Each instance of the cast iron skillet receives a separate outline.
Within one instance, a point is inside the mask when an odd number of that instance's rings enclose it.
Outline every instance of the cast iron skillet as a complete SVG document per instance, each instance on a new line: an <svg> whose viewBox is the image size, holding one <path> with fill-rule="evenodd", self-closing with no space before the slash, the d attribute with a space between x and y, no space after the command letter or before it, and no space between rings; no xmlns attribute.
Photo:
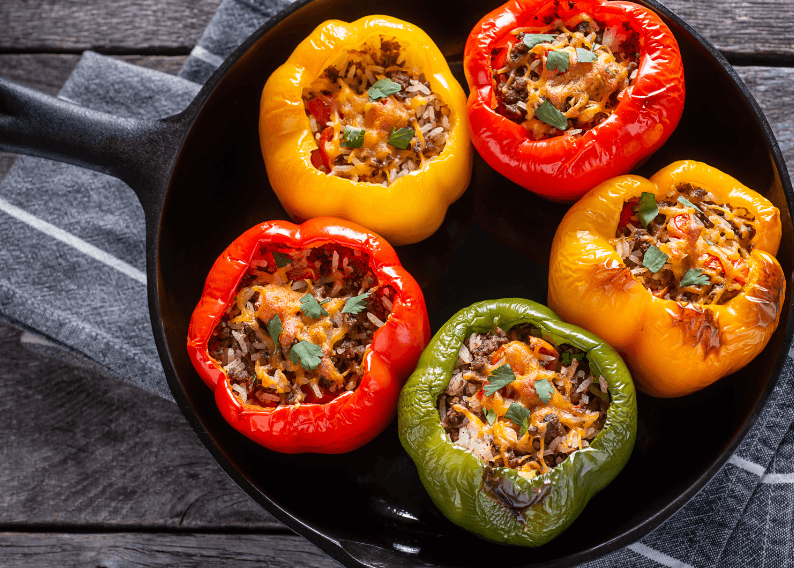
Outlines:
<svg viewBox="0 0 794 568"><path fill-rule="evenodd" d="M502 0L437 1L407 0L388 4L369 0L303 0L277 16L248 39L211 78L187 110L162 122L123 119L83 109L0 79L0 149L61 160L117 176L129 184L141 200L146 214L149 305L156 342L174 398L203 443L229 476L270 513L346 566L480 566L496 557L500 566L563 566L589 560L641 538L687 502L727 460L748 431L778 379L794 328L790 315L791 278L779 329L764 352L745 369L689 397L662 401L640 395L638 440L630 461L618 478L594 499L565 535L537 550L498 546L472 537L440 516L420 485L414 465L400 447L393 424L373 442L355 452L338 456L276 454L257 446L230 428L217 412L212 395L190 365L185 347L188 322L213 259L239 234L260 221L287 217L269 186L258 143L259 94L268 76L315 26L329 18L348 20L383 12L417 24L434 38L465 85L459 62L467 34L479 18ZM465 195L451 208L441 229L426 241L397 250L403 262L423 286L434 331L457 310L481 299L517 296L545 303L550 240L567 206L548 203L503 179L477 158L472 184ZM645 0L674 31L683 53L687 84L686 110L675 135L636 172L646 176L677 159L699 159L719 168L766 195L782 211L783 239L778 257L785 274L792 275L792 187L779 148L756 102L730 66L706 40L656 0Z"/></svg>

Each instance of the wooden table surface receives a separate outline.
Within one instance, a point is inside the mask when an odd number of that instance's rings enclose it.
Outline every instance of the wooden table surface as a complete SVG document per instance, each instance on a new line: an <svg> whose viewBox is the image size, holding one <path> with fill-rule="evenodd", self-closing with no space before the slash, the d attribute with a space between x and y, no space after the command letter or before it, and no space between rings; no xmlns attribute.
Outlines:
<svg viewBox="0 0 794 568"><path fill-rule="evenodd" d="M330 567L339 565L269 516L230 481L198 441L176 406L134 387L30 353L19 346L19 332L0 323L0 567L29 566L202 566ZM214 13L220 0L1 0L0 5L0 75L55 95L87 49L176 75ZM794 0L665 0L667 4L720 49L752 91L772 126L790 169L794 161ZM16 156L0 153L0 181L5 177ZM46 376L50 395L28 386Z"/></svg>

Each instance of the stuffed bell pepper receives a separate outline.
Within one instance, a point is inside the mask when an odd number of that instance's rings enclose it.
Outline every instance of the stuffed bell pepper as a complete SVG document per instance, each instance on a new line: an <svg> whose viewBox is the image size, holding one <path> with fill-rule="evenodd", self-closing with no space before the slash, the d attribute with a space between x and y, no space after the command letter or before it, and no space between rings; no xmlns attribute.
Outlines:
<svg viewBox="0 0 794 568"><path fill-rule="evenodd" d="M634 386L624 363L612 348L594 335L562 321L550 309L525 299L504 299L477 303L457 313L434 336L400 395L398 410L399 439L416 465L423 484L436 506L453 522L488 540L516 545L539 546L553 539L575 520L592 496L615 478L629 458L635 441L637 413Z"/></svg>
<svg viewBox="0 0 794 568"><path fill-rule="evenodd" d="M470 90L468 110L473 145L489 165L509 179L547 199L560 202L573 201L604 180L627 172L662 146L674 130L683 112L685 88L683 66L678 45L669 28L651 10L629 2L598 0L513 0L484 17L472 31L465 46L464 67Z"/></svg>
<svg viewBox="0 0 794 568"><path fill-rule="evenodd" d="M427 237L439 227L449 206L467 189L471 173L472 155L465 112L465 96L438 48L423 31L409 23L386 16L371 16L349 23L334 20L323 23L297 47L287 62L271 75L262 93L260 115L260 140L269 180L281 203L293 218L302 219L330 215L354 221L380 234L394 244L414 243Z"/></svg>
<svg viewBox="0 0 794 568"><path fill-rule="evenodd" d="M785 293L785 276L775 257L781 237L779 212L768 200L731 177L703 163L683 161L668 166L649 179L622 175L595 188L571 208L559 227L552 246L549 280L549 305L569 321L593 331L614 346L626 359L639 389L659 398L686 395L742 368L763 350L778 325Z"/></svg>
<svg viewBox="0 0 794 568"><path fill-rule="evenodd" d="M331 218L316 218L299 226L275 220L254 227L235 240L215 262L206 280L204 292L192 315L188 335L188 353L197 372L214 392L219 411L234 428L261 445L280 452L344 453L363 445L380 433L394 416L399 391L429 338L429 323L422 292L412 277L402 268L393 248L379 237L354 224Z"/></svg>

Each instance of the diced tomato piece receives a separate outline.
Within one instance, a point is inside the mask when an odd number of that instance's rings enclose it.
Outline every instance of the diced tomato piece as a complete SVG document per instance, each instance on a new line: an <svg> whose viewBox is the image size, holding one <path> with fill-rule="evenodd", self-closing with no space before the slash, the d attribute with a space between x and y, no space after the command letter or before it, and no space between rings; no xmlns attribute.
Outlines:
<svg viewBox="0 0 794 568"><path fill-rule="evenodd" d="M719 270L725 272L721 261L717 256L706 253L699 257L699 262L704 266L713 270ZM736 279L740 283L744 284L750 269L742 258L731 261L732 266L740 273Z"/></svg>
<svg viewBox="0 0 794 568"><path fill-rule="evenodd" d="M620 228L624 227L629 224L633 215L634 215L633 208L638 205L638 199L632 199L625 203L621 213L618 227Z"/></svg>
<svg viewBox="0 0 794 568"><path fill-rule="evenodd" d="M330 108L324 101L316 97L309 100L306 104L307 109L316 120L324 127L330 120Z"/></svg>
<svg viewBox="0 0 794 568"><path fill-rule="evenodd" d="M317 150L312 151L311 156L311 162L317 169L321 169L323 167L328 168L326 173L331 171L332 167L330 162L330 158L325 147L326 143L332 139L334 132L333 128L329 127L323 131L320 138L317 142L318 146Z"/></svg>

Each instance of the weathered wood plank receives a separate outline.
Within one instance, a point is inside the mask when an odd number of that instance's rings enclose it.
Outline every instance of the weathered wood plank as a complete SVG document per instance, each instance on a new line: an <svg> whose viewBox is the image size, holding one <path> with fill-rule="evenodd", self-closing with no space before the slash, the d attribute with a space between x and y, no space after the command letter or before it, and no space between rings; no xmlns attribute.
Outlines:
<svg viewBox="0 0 794 568"><path fill-rule="evenodd" d="M79 52L88 49L110 52L165 54L188 54L196 43L219 5L221 0L95 0L88 2L84 0L4 0L0 5L0 50L8 52Z"/></svg>
<svg viewBox="0 0 794 568"><path fill-rule="evenodd" d="M103 534L68 534L0 533L0 557L5 568L52 567L64 568L94 566L99 567L122 566L126 568L187 567L207 568L261 566L272 568L338 568L338 564L300 537L288 535L150 534L135 533Z"/></svg>
<svg viewBox="0 0 794 568"><path fill-rule="evenodd" d="M665 5L675 12L726 55L734 63L760 64L776 62L794 65L794 29L792 18L794 11L794 2L789 0L659 0Z"/></svg>
<svg viewBox="0 0 794 568"><path fill-rule="evenodd" d="M92 49L110 53L189 53L217 8L220 0L92 0L6 0L0 4L0 50L8 52L77 52ZM758 64L776 61L794 64L794 30L790 17L780 16L794 13L794 0L663 0L665 4L685 19L732 60Z"/></svg>
<svg viewBox="0 0 794 568"><path fill-rule="evenodd" d="M240 490L225 475L201 445L175 405L115 379L99 376L28 352L17 343L18 331L0 324L0 431L0 528L22 530L46 526L76 527L87 525L135 529L170 528L205 530L221 527L265 530L282 527Z"/></svg>
<svg viewBox="0 0 794 568"><path fill-rule="evenodd" d="M739 66L735 69L758 102L773 130L783 153L790 174L794 176L794 116L791 112L794 108L794 68L764 67L743 67Z"/></svg>

